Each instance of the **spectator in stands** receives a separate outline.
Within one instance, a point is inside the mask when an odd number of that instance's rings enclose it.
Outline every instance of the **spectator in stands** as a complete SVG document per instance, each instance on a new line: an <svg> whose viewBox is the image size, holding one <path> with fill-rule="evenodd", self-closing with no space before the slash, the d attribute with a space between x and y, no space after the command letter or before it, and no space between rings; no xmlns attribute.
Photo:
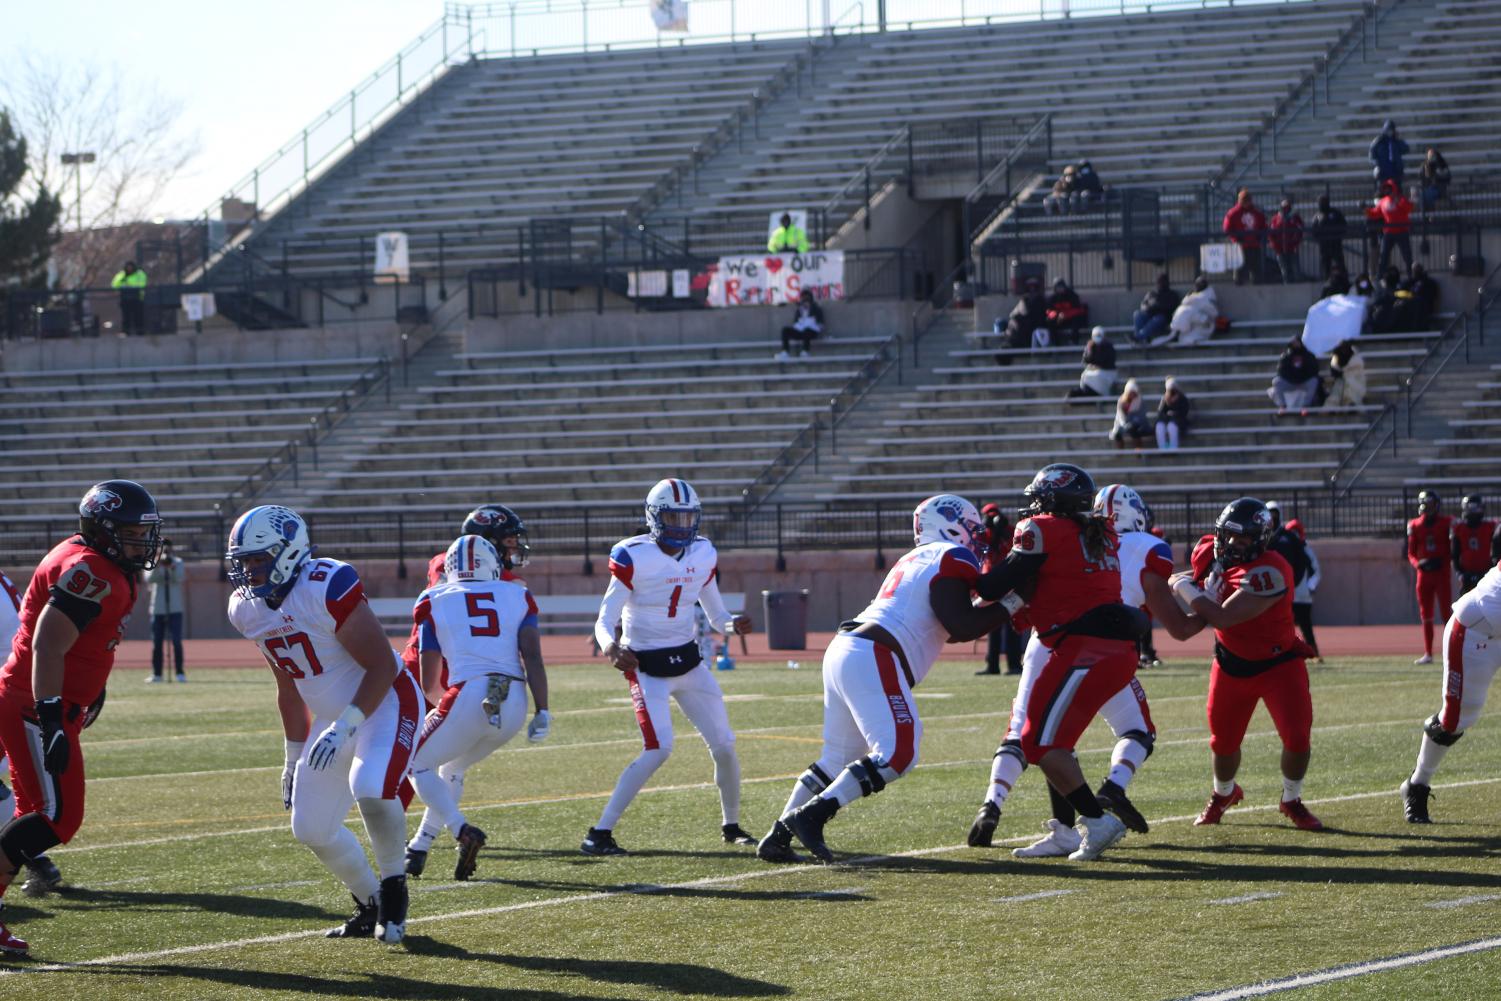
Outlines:
<svg viewBox="0 0 1501 1001"><path fill-rule="evenodd" d="M1060 177L1055 181L1050 194L1043 199L1044 212L1049 215L1057 215L1068 214L1072 209L1072 196L1075 189L1077 167L1071 164L1065 167Z"/></svg>
<svg viewBox="0 0 1501 1001"><path fill-rule="evenodd" d="M785 213L779 218L780 225L772 234L766 247L769 253L789 253L806 254L809 250L809 244L805 231L794 224L790 213Z"/></svg>
<svg viewBox="0 0 1501 1001"><path fill-rule="evenodd" d="M1342 212L1331 204L1329 194L1319 195L1317 202L1318 211L1311 224L1311 235L1318 244L1320 259L1320 275L1327 278L1337 265L1341 271L1345 270L1343 244L1347 231L1347 222Z"/></svg>
<svg viewBox="0 0 1501 1001"><path fill-rule="evenodd" d="M179 682L186 682L183 652L184 580L183 560L173 554L173 546L170 539L163 539L161 555L154 568L144 576L148 585L152 627L152 674L145 680L149 683L160 683L163 679L163 657L166 634L170 633L172 645L175 678Z"/></svg>
<svg viewBox="0 0 1501 1001"><path fill-rule="evenodd" d="M1159 450L1175 450L1179 448L1182 436L1187 430L1190 405L1189 399L1181 390L1175 377L1169 377L1165 380L1164 393L1158 408L1155 432Z"/></svg>
<svg viewBox="0 0 1501 1001"><path fill-rule="evenodd" d="M1321 581L1321 570L1314 550L1307 542L1304 528L1298 519L1290 519L1285 526L1286 530L1296 536L1303 547L1303 553L1306 563L1306 572L1299 578L1295 567L1295 579L1293 610L1294 619L1303 640L1312 650L1319 663L1323 662L1313 631L1312 614L1313 597Z"/></svg>
<svg viewBox="0 0 1501 1001"><path fill-rule="evenodd" d="M1345 295L1351 292L1351 283L1342 262L1336 262L1334 266L1329 272L1325 283L1321 291L1320 298L1326 298L1336 295Z"/></svg>
<svg viewBox="0 0 1501 1001"><path fill-rule="evenodd" d="M1367 390L1367 379L1364 361L1354 342L1347 340L1336 346L1331 356L1330 365L1332 384L1325 406L1334 408L1359 407L1363 405Z"/></svg>
<svg viewBox="0 0 1501 1001"><path fill-rule="evenodd" d="M1388 267L1383 274L1380 282L1376 287L1370 304L1369 325L1372 332L1379 333L1388 333L1398 331L1402 316L1399 297L1402 293L1400 272L1394 267Z"/></svg>
<svg viewBox="0 0 1501 1001"><path fill-rule="evenodd" d="M1411 277L1403 285L1404 290L1410 293L1410 300L1405 329L1412 331L1425 331L1429 329L1438 305L1440 290L1437 281L1427 274L1425 267L1421 264L1414 264Z"/></svg>
<svg viewBox="0 0 1501 1001"><path fill-rule="evenodd" d="M1052 343L1062 345L1072 345L1088 321L1089 311L1076 292L1072 290L1064 279L1060 278L1055 281L1052 293L1048 298L1046 313L1048 328L1052 335Z"/></svg>
<svg viewBox="0 0 1501 1001"><path fill-rule="evenodd" d="M1169 275L1165 272L1158 275L1155 287L1147 292L1133 316L1133 340L1138 344L1144 344L1161 335L1167 330L1174 312L1181 303L1181 296L1171 288Z"/></svg>
<svg viewBox="0 0 1501 1001"><path fill-rule="evenodd" d="M1412 203L1402 192L1396 181L1388 180L1376 205L1367 211L1368 218L1379 221L1381 226L1379 269L1384 272L1390 263L1391 251L1395 248L1401 252L1408 273L1412 271L1412 255L1410 237Z"/></svg>
<svg viewBox="0 0 1501 1001"><path fill-rule="evenodd" d="M146 273L137 266L136 262L128 260L112 280L111 287L119 291L119 305L121 316L121 336L145 335L144 300L147 277Z"/></svg>
<svg viewBox="0 0 1501 1001"><path fill-rule="evenodd" d="M1441 199L1446 197L1448 187L1451 181L1451 172L1444 157L1435 147L1429 147L1421 169L1422 187L1422 208L1425 215L1433 210Z"/></svg>
<svg viewBox="0 0 1501 1001"><path fill-rule="evenodd" d="M1377 190L1382 192L1389 181L1401 186L1404 173L1403 158L1409 148L1407 142L1399 138L1397 128L1393 120L1388 119L1383 124L1381 133L1372 141L1369 150L1369 160L1372 165Z"/></svg>
<svg viewBox="0 0 1501 1001"><path fill-rule="evenodd" d="M1283 284L1291 284L1302 280L1298 259L1298 255L1304 236L1304 223L1300 215L1294 209L1292 199L1284 197L1280 203L1279 210L1273 217L1270 224L1269 241L1277 260Z"/></svg>
<svg viewBox="0 0 1501 1001"><path fill-rule="evenodd" d="M1103 184L1089 161L1085 159L1079 162L1076 169L1074 187L1070 196L1074 213L1086 211L1090 206L1103 204L1106 196Z"/></svg>
<svg viewBox="0 0 1501 1001"><path fill-rule="evenodd" d="M1172 318L1168 334L1153 340L1152 346L1171 344L1178 346L1191 346L1207 342L1215 331L1219 318L1219 309L1215 290L1209 283L1207 277L1201 274L1195 279L1194 291L1185 296Z"/></svg>
<svg viewBox="0 0 1501 1001"><path fill-rule="evenodd" d="M1042 294L1041 282L1035 278L1027 278L1022 295L1008 316L1004 326L998 317L994 324L994 331L1002 335L1002 347L1011 351L1026 350L1032 346L1035 333L1040 329L1046 332L1046 302ZM998 365L1011 365L1014 355L1007 353L998 353L995 358Z"/></svg>
<svg viewBox="0 0 1501 1001"><path fill-rule="evenodd" d="M1349 294L1363 297L1370 299L1374 297L1375 293L1374 287L1368 275L1362 271L1354 280L1351 286Z"/></svg>
<svg viewBox="0 0 1501 1001"><path fill-rule="evenodd" d="M1078 386L1067 394L1070 399L1108 396L1113 392L1116 378L1116 352L1103 326L1097 326L1093 330L1083 353L1083 369Z"/></svg>
<svg viewBox="0 0 1501 1001"><path fill-rule="evenodd" d="M1284 415L1291 409L1300 411L1303 416L1307 415L1308 408L1314 405L1319 386L1319 369L1317 360L1302 343L1301 336L1295 336L1289 342L1279 359L1275 375L1268 393L1278 409L1279 416Z"/></svg>
<svg viewBox="0 0 1501 1001"><path fill-rule="evenodd" d="M1133 379L1128 379L1118 400L1114 423L1109 438L1116 443L1118 448L1125 448L1125 437L1130 436L1136 449L1140 449L1142 440L1152 435L1152 430L1146 416L1145 406L1137 381Z"/></svg>
<svg viewBox="0 0 1501 1001"><path fill-rule="evenodd" d="M1235 284L1260 283L1263 279L1264 252L1263 246L1267 223L1264 213L1255 206L1251 192L1244 188L1238 192L1236 204L1227 211L1222 223L1222 230L1242 250L1243 262L1235 273Z"/></svg>
<svg viewBox="0 0 1501 1001"><path fill-rule="evenodd" d="M783 327L781 332L782 349L775 359L779 361L788 361L791 357L791 342L799 339L802 343L800 357L809 358L811 342L822 333L824 326L824 317L821 309L815 301L811 291L806 289L801 292L796 308L793 325Z"/></svg>

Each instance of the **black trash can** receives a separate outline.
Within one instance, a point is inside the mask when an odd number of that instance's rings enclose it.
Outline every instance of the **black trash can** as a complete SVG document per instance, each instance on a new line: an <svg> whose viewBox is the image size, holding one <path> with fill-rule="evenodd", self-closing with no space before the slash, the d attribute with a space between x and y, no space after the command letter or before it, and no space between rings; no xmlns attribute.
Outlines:
<svg viewBox="0 0 1501 1001"><path fill-rule="evenodd" d="M793 591L762 591L763 607L769 648L773 650L806 650L808 589Z"/></svg>

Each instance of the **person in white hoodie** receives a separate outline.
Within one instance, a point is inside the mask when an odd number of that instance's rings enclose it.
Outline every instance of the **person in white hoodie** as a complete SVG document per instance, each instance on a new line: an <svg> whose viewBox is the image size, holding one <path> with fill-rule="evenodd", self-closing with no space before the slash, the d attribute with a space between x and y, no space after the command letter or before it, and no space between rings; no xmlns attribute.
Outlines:
<svg viewBox="0 0 1501 1001"><path fill-rule="evenodd" d="M1215 291L1204 275L1195 278L1194 291L1185 296L1181 304L1175 311L1171 320L1169 332L1153 340L1151 346L1174 344L1181 346L1189 346L1207 342L1215 331L1215 324L1220 312Z"/></svg>

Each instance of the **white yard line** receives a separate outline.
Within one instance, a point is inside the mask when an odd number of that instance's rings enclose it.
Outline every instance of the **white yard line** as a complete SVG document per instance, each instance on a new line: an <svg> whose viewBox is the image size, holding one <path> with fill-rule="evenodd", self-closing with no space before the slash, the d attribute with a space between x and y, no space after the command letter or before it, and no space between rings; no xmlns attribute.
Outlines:
<svg viewBox="0 0 1501 1001"><path fill-rule="evenodd" d="M1233 905L1281 897L1283 894L1279 892L1257 892L1239 896L1218 899L1207 901L1213 905Z"/></svg>
<svg viewBox="0 0 1501 1001"><path fill-rule="evenodd" d="M1054 889L1009 897L995 898L994 903L1017 903L1061 896L1073 893L1072 889Z"/></svg>
<svg viewBox="0 0 1501 1001"><path fill-rule="evenodd" d="M1501 895L1495 894L1483 894L1426 903L1426 907L1434 909L1451 909L1490 901L1501 900Z"/></svg>

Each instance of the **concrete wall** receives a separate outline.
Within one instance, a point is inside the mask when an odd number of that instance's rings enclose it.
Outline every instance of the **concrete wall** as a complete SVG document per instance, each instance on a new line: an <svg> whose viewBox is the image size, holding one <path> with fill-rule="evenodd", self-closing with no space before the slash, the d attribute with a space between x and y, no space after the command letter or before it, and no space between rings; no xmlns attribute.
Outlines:
<svg viewBox="0 0 1501 1001"><path fill-rule="evenodd" d="M400 357L400 332L393 321L385 321L348 324L330 328L243 332L235 329L206 330L200 335L189 330L177 334L126 338L116 337L54 339L6 343L0 365L5 371L30 372L64 369L92 369L328 359Z"/></svg>
<svg viewBox="0 0 1501 1001"><path fill-rule="evenodd" d="M723 590L745 593L758 630L765 628L760 591L809 589L809 629L826 632L864 609L885 575L875 567L873 550L860 551L788 553L785 572L776 570L774 553L759 551L722 552L720 566ZM1417 620L1412 571L1400 556L1400 540L1315 540L1324 579L1315 601L1315 622L1326 625L1414 624ZM224 615L230 591L218 562L189 563L186 591L188 635L197 638L222 638L235 636ZM607 580L604 553L594 561L594 575L584 576L580 557L540 557L524 574L543 606L547 594L602 594ZM414 559L406 564L407 577L399 577L396 560L365 560L358 563L367 591L372 597L415 597L424 584L425 562ZM144 590L126 637L149 638L149 619ZM26 571L10 575L22 587L28 578ZM885 553L888 563L902 555L896 550ZM1182 544L1174 547L1179 558L1184 556Z"/></svg>

